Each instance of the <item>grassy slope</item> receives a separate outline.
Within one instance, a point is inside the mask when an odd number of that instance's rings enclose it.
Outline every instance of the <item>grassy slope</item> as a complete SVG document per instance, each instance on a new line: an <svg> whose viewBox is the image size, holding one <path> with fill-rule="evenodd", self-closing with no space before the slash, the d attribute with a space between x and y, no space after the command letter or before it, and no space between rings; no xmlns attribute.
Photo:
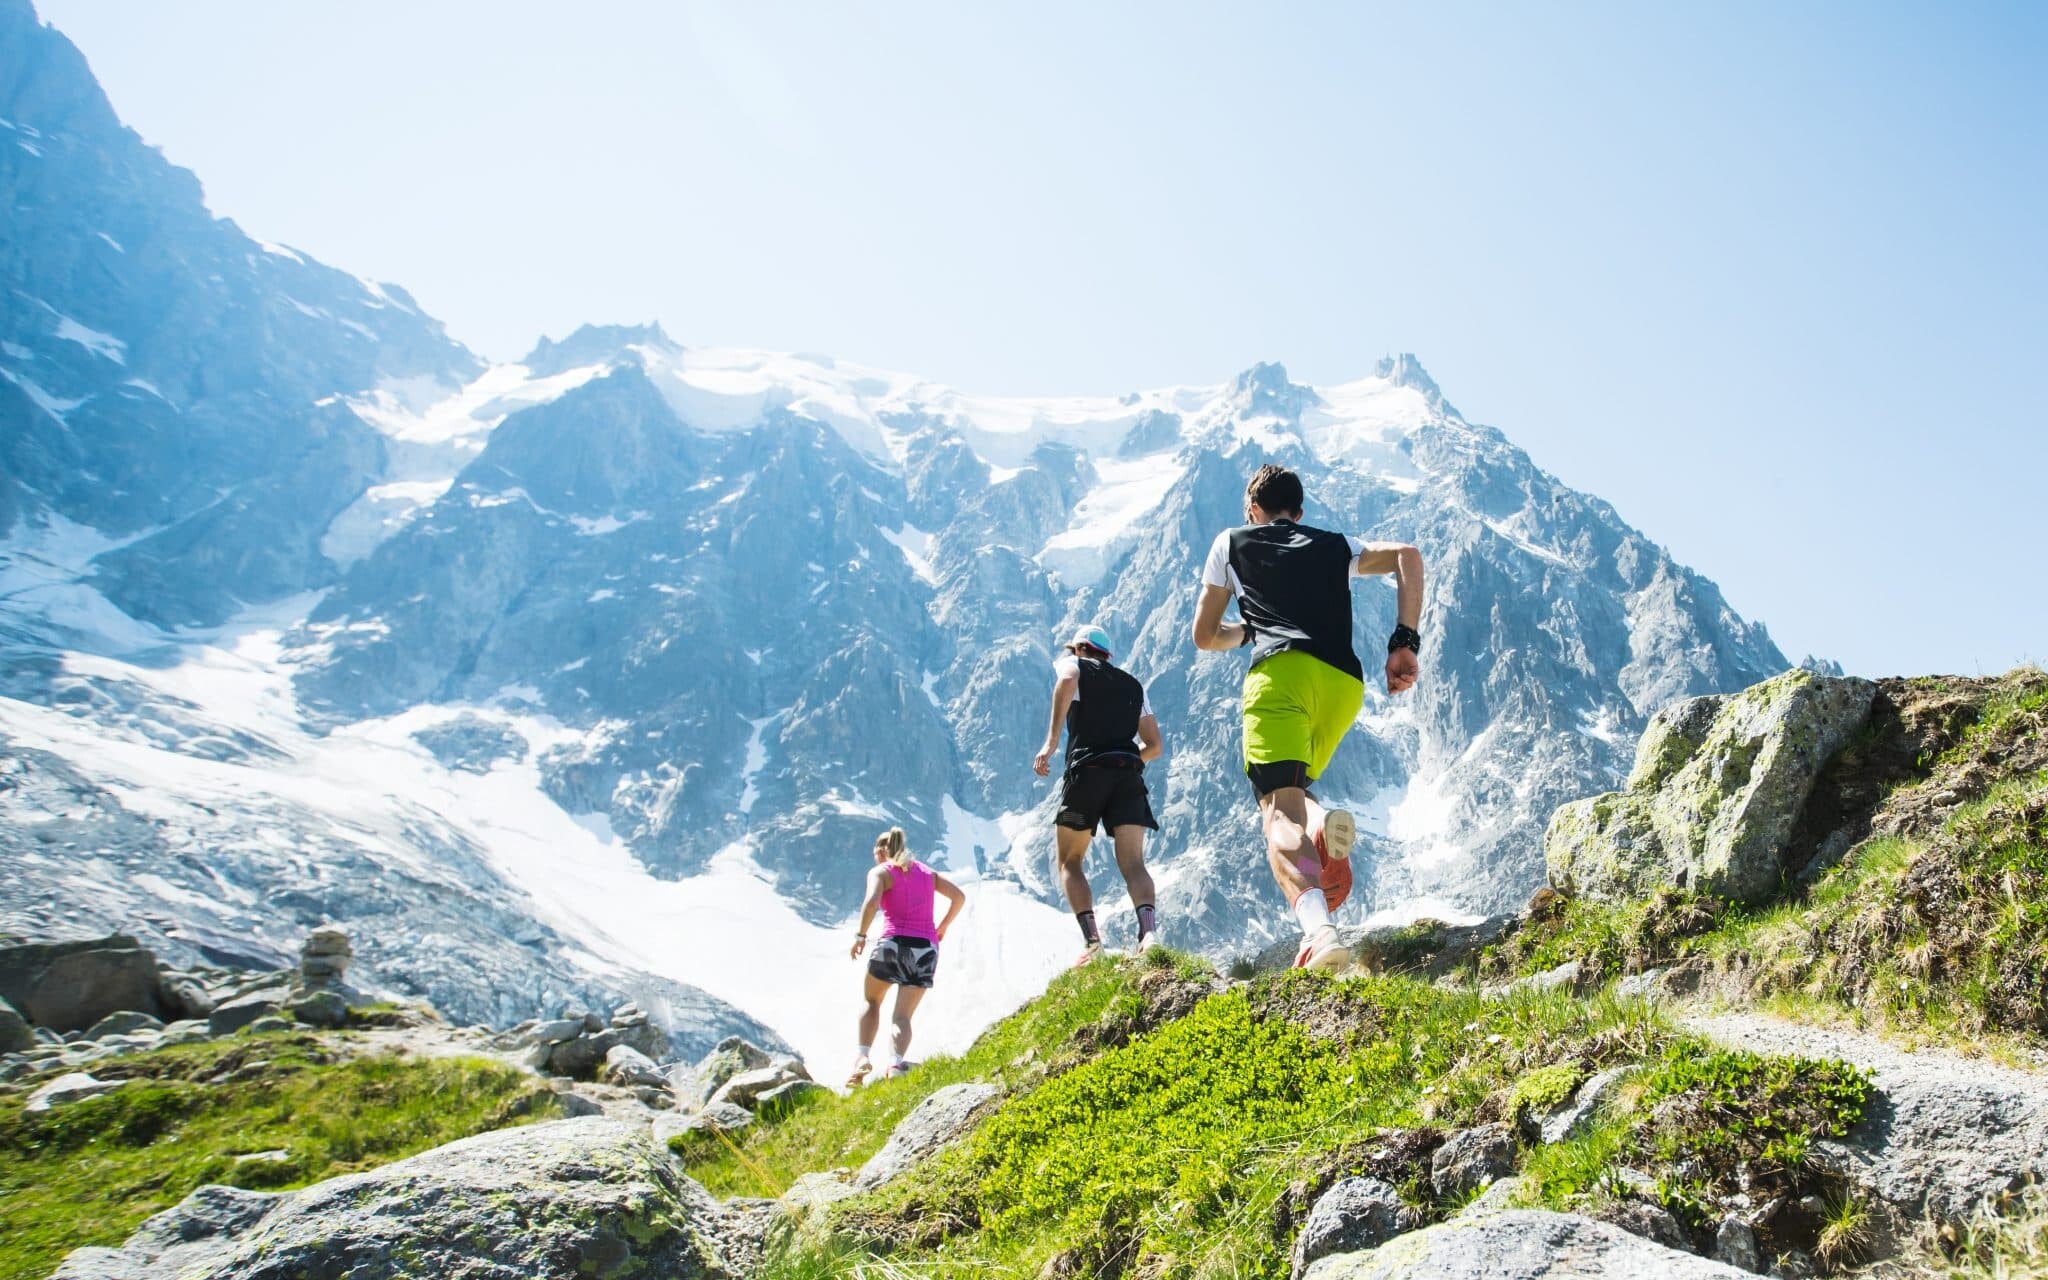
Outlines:
<svg viewBox="0 0 2048 1280"><path fill-rule="evenodd" d="M1142 990L1171 995L1172 983L1149 983L1141 962L1083 970L944 1071L947 1080L974 1075L970 1063L1005 1064L1026 1047L1054 1069L1022 1086L971 1138L898 1184L840 1206L834 1242L781 1256L769 1276L845 1275L882 1266L917 1275L1034 1275L1057 1253L1076 1274L1112 1273L1138 1262L1159 1276L1279 1276L1308 1195L1339 1176L1367 1170L1389 1178L1430 1218L1456 1211L1464 1197L1437 1197L1428 1183L1428 1154L1445 1130L1544 1109L1603 1066L1640 1064L1636 1077L1587 1136L1532 1151L1524 1168L1532 1201L1587 1204L1620 1165L1657 1169L1691 1158L1690 1176L1670 1179L1665 1199L1682 1220L1734 1185L1736 1163L1749 1161L1754 1185L1811 1188L1800 1169L1800 1144L1853 1124L1868 1087L1857 1072L1827 1064L1719 1052L1674 1031L1646 1004L1538 992L1500 1001L1396 977L1332 981L1309 974L1267 975L1208 996L1183 1015L1147 1026ZM745 1153L798 1153L821 1141L839 1150L872 1149L887 1132L882 1122L939 1081L913 1082L896 1097L828 1099L749 1139ZM1137 1033L1100 1035L1072 1015L1076 996ZM728 1179L739 1158L727 1152L697 1168L714 1182ZM767 1172L777 1181L805 1165L796 1158Z"/></svg>
<svg viewBox="0 0 2048 1280"><path fill-rule="evenodd" d="M1885 788L1890 824L1904 830L1868 835L1806 890L1759 909L1739 909L1673 889L1627 904L1553 899L1484 958L1487 976L1534 972L1574 959L1602 978L1692 960L1747 997L1809 1016L1835 1017L1968 1045L1998 1035L2035 1041L2048 1029L2048 770L2041 767L2048 722L2048 675L2025 669L1998 681L1955 733L1942 735ZM1917 680L1912 686L1936 696L1946 682Z"/></svg>
<svg viewBox="0 0 2048 1280"><path fill-rule="evenodd" d="M0 1096L0 1280L43 1280L70 1249L89 1244L117 1245L144 1220L208 1182L280 1190L383 1164L471 1134L553 1114L551 1095L531 1076L482 1059L411 1059L400 1057L338 1057L313 1034L245 1034L228 1041L178 1047L95 1065L98 1078L130 1077L134 1082L115 1092L33 1115L24 1110L27 1093ZM283 1157L239 1162L236 1157L275 1150Z"/></svg>
<svg viewBox="0 0 2048 1280"><path fill-rule="evenodd" d="M1134 974L1106 961L1056 977L1043 996L981 1035L963 1056L931 1058L909 1077L874 1082L847 1097L816 1101L774 1124L755 1126L726 1137L703 1137L675 1143L694 1176L717 1196L775 1196L802 1173L860 1165L878 1150L898 1121L926 1096L947 1085L972 1080L1003 1082L1018 1078L1116 1005L1136 1000Z"/></svg>

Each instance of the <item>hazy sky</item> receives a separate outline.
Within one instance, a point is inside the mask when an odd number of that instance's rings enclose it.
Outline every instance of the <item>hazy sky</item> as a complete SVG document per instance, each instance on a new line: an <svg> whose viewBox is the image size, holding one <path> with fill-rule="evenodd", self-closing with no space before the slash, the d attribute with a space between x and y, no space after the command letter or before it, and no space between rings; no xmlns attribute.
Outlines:
<svg viewBox="0 0 2048 1280"><path fill-rule="evenodd" d="M1099 392L1223 380L1259 359L1280 359L1299 381L1345 381L1388 352L1415 351L1467 417L1490 423L1722 585L1734 608L1766 623L1791 658L1813 650L1864 673L1995 670L2048 655L2048 438L2048 5L1421 5L558 3L133 3L39 0L40 11L81 45L125 120L204 180L212 207L256 235L408 288L465 343L500 358L587 321L660 320L679 341L827 352L988 392Z"/></svg>

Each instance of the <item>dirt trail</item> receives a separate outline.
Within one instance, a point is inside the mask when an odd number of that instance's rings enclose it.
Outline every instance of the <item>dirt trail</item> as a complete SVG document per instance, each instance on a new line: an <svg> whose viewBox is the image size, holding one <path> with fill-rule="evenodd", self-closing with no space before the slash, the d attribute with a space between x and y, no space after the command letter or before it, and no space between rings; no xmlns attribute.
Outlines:
<svg viewBox="0 0 2048 1280"><path fill-rule="evenodd" d="M1822 1144L1850 1179L1911 1217L1950 1221L2030 1180L2048 1180L2048 1071L2004 1066L1939 1050L1906 1051L1872 1035L1805 1025L1754 1013L1681 1014L1679 1024L1722 1044L1759 1053L1841 1059L1870 1071L1877 1094L1863 1120L1841 1144Z"/></svg>

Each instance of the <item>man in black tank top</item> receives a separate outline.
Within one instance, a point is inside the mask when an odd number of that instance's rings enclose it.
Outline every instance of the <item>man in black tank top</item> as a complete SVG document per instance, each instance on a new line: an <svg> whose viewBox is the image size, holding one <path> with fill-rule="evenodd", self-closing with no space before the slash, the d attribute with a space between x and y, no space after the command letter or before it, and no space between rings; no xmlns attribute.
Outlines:
<svg viewBox="0 0 2048 1280"><path fill-rule="evenodd" d="M1271 868L1303 931L1297 965L1335 971L1348 967L1351 958L1329 918L1351 885L1348 857L1357 826L1348 811L1322 809L1307 789L1321 775L1362 708L1364 669L1352 646L1351 578L1392 573L1398 582L1397 625L1388 641L1384 676L1388 693L1399 695L1419 679L1419 625L1423 584L1423 561L1414 546L1372 542L1299 524L1305 496L1295 473L1269 463L1254 474L1245 491L1247 524L1217 536L1206 561L1193 635L1199 650L1252 649L1243 696L1244 768L1258 798ZM1222 614L1235 596L1242 622L1225 623Z"/></svg>
<svg viewBox="0 0 2048 1280"><path fill-rule="evenodd" d="M1067 744L1055 829L1057 866L1064 891L1083 933L1086 946L1077 964L1086 963L1102 950L1084 858L1098 826L1112 836L1116 860L1137 916L1139 949L1159 943L1152 884L1142 856L1146 831L1157 829L1143 777L1144 764L1161 756L1164 744L1141 682L1113 664L1111 640L1101 627L1082 627L1055 662L1056 677L1047 739L1032 763L1036 774L1046 777L1064 726Z"/></svg>

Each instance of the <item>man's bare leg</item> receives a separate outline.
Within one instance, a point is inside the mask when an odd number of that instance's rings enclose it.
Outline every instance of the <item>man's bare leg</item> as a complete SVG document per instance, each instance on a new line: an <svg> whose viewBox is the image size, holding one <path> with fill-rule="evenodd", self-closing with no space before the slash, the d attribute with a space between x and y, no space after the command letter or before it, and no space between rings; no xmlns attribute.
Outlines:
<svg viewBox="0 0 2048 1280"><path fill-rule="evenodd" d="M1101 948L1099 931L1096 924L1092 894L1085 869L1085 856L1094 833L1061 826L1055 826L1057 874L1062 888L1083 932L1085 947L1076 964L1084 964L1095 956Z"/></svg>
<svg viewBox="0 0 2048 1280"><path fill-rule="evenodd" d="M1304 788L1281 787L1261 798L1260 809L1268 847L1269 863L1279 888L1303 925L1304 947L1298 963L1317 968L1340 969L1349 966L1350 954L1336 939L1334 927L1328 923L1328 902L1321 887L1321 867L1310 822L1311 801Z"/></svg>
<svg viewBox="0 0 2048 1280"><path fill-rule="evenodd" d="M1139 927L1138 948L1143 951L1156 931L1156 912L1153 881L1145 864L1143 854L1146 828L1136 824L1127 824L1115 829L1113 835L1115 856L1120 873L1124 879Z"/></svg>

